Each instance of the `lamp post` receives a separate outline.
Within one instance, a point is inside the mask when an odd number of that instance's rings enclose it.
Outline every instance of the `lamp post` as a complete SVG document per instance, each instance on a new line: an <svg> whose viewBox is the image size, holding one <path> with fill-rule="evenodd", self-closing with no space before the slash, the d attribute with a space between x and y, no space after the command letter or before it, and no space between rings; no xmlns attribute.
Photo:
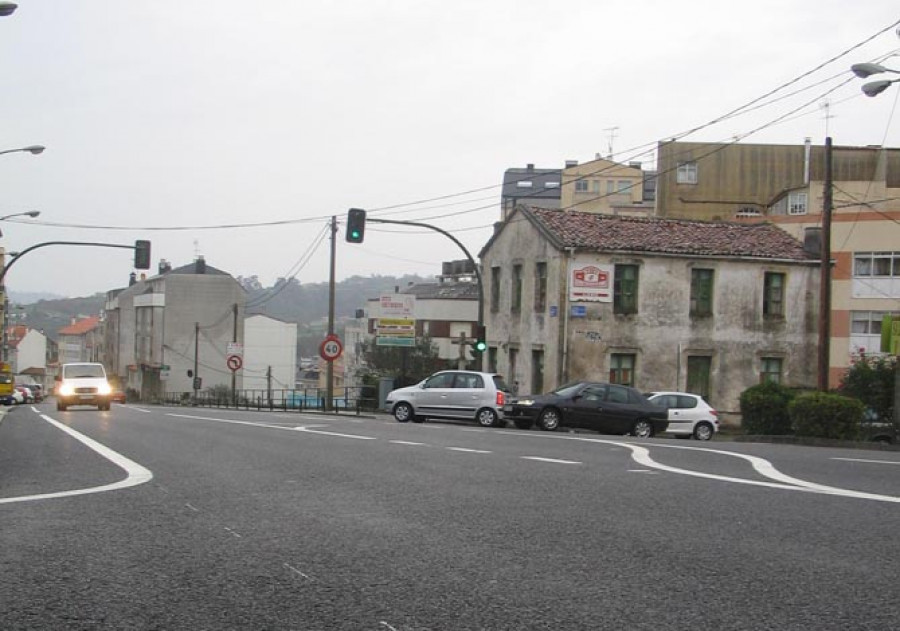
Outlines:
<svg viewBox="0 0 900 631"><path fill-rule="evenodd" d="M24 147L4 150L0 150L0 155L5 154L19 152L26 152L35 155L41 154L45 149L45 147L41 145L32 145Z"/></svg>
<svg viewBox="0 0 900 631"><path fill-rule="evenodd" d="M867 78L873 75L887 73L900 74L900 72L876 63L861 63L851 66L852 72L858 77L863 78ZM863 85L861 89L868 97L874 97L887 89L891 84L900 82L900 77L893 79L883 79L869 82Z"/></svg>
<svg viewBox="0 0 900 631"><path fill-rule="evenodd" d="M873 75L891 73L900 75L900 71L892 69L876 63L859 63L851 66L851 70L858 78L867 78ZM900 427L900 363L900 359L895 358L894 370L895 374L894 387L893 423L896 427ZM883 79L869 82L863 85L861 89L866 96L874 97L883 92L894 83L900 82L900 77L893 79ZM897 32L900 38L900 28Z"/></svg>
<svg viewBox="0 0 900 631"><path fill-rule="evenodd" d="M0 318L0 322L2 322L2 348L0 348L0 359L5 363L8 359L8 302L4 283L0 279L0 308L2 308L2 318ZM40 215L40 211L29 211L14 213L0 217L0 222L14 217L23 216L34 218ZM5 250L0 246L0 274L2 274L5 268ZM43 150L42 146L37 153ZM2 231L0 231L0 237L2 237Z"/></svg>

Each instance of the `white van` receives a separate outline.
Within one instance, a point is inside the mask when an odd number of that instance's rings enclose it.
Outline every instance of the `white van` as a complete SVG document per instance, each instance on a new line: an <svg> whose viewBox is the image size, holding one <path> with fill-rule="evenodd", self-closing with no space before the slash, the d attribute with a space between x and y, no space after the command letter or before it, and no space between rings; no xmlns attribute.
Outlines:
<svg viewBox="0 0 900 631"><path fill-rule="evenodd" d="M110 410L112 389L108 382L104 367L99 363L66 363L61 366L60 371L56 378L57 383L55 395L57 402L57 410L64 411L71 405L84 405L97 406L99 410Z"/></svg>

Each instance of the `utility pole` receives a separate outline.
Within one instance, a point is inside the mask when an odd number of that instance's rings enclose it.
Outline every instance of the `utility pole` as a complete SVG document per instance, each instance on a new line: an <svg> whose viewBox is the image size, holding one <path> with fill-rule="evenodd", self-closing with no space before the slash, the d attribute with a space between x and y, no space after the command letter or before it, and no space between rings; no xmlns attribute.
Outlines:
<svg viewBox="0 0 900 631"><path fill-rule="evenodd" d="M233 306L233 342L238 343L238 305L236 302ZM232 370L231 385L233 404L237 408L236 383L236 370Z"/></svg>
<svg viewBox="0 0 900 631"><path fill-rule="evenodd" d="M825 178L823 200L820 283L820 296L818 326L818 389L823 392L827 392L829 388L831 297L831 227L833 204L833 168L832 139L829 135L825 140Z"/></svg>
<svg viewBox="0 0 900 631"><path fill-rule="evenodd" d="M334 335L335 303L335 280L337 217L332 215L331 228L330 273L329 286L328 335ZM334 387L333 381L334 375L334 361L326 361L326 394L325 411L331 411L333 407Z"/></svg>
<svg viewBox="0 0 900 631"><path fill-rule="evenodd" d="M198 371L199 367L199 335L200 327L199 322L195 322L195 338L194 359L193 382L192 384L193 388L194 405L197 405L198 394L200 383L200 379Z"/></svg>

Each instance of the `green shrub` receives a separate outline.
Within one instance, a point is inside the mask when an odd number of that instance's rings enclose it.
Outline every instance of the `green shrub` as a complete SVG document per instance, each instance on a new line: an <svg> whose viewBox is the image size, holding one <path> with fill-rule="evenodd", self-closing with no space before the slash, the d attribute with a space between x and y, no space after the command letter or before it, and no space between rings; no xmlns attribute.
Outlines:
<svg viewBox="0 0 900 631"><path fill-rule="evenodd" d="M836 394L817 392L809 392L796 397L789 405L790 419L796 435L814 437L850 440L858 439L865 406L858 400Z"/></svg>
<svg viewBox="0 0 900 631"><path fill-rule="evenodd" d="M861 351L853 360L844 375L838 390L840 394L860 400L866 406L872 409L879 420L890 422L893 414L895 379L895 373L899 366L896 357L867 355Z"/></svg>
<svg viewBox="0 0 900 631"><path fill-rule="evenodd" d="M749 388L740 395L740 407L742 418L742 427L745 433L761 435L777 435L792 434L792 429L788 407L795 394L789 389L774 382L768 381Z"/></svg>

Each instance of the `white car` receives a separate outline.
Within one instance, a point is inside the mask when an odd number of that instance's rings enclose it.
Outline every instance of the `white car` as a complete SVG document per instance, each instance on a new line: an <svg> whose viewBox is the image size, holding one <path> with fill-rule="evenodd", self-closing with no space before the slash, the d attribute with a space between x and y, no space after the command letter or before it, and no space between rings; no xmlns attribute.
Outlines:
<svg viewBox="0 0 900 631"><path fill-rule="evenodd" d="M648 399L655 404L668 409L668 426L666 433L687 438L692 436L698 440L710 440L719 429L718 413L700 395L680 392L652 392L647 395Z"/></svg>

